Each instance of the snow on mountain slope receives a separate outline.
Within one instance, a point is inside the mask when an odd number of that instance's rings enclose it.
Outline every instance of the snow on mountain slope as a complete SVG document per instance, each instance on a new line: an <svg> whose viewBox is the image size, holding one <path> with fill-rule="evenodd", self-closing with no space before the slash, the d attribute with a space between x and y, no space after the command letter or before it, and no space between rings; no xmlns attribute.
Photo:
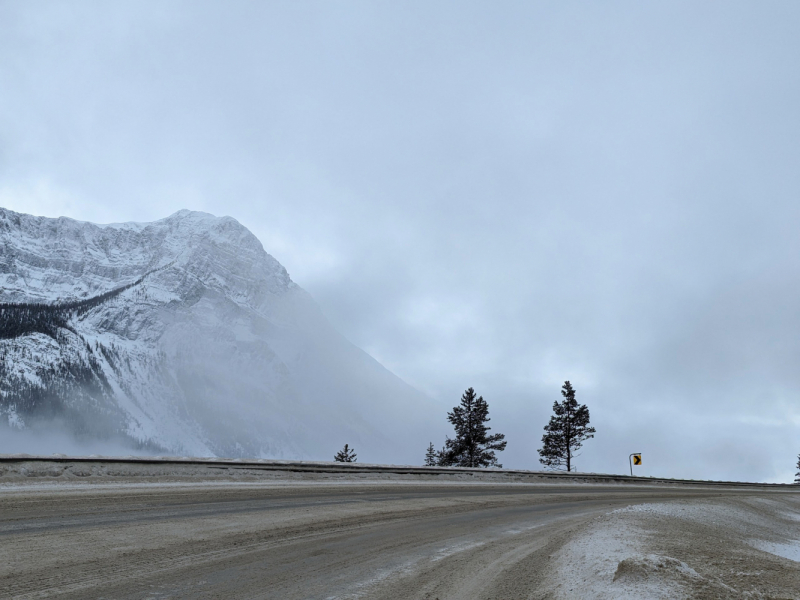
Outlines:
<svg viewBox="0 0 800 600"><path fill-rule="evenodd" d="M257 238L234 219L183 210L157 222L104 225L24 215L0 208L0 322L7 324L0 331L0 425L35 431L65 430L81 440L117 440L134 448L180 454L328 459L347 441L369 462L417 462L432 435L425 424L433 416L427 400L333 330L310 297L292 281L284 268L264 250ZM45 304L20 310L20 303Z"/></svg>

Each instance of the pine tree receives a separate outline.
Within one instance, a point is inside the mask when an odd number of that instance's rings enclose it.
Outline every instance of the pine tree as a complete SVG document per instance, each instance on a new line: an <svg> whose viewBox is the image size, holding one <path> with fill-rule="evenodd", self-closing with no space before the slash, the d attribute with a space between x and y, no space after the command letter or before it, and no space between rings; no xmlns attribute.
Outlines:
<svg viewBox="0 0 800 600"><path fill-rule="evenodd" d="M438 462L437 459L437 453L432 442L431 442L427 450L425 457L425 461L424 466L437 466Z"/></svg>
<svg viewBox="0 0 800 600"><path fill-rule="evenodd" d="M446 446L440 450L436 452L436 466L451 466L454 464L450 455L447 450Z"/></svg>
<svg viewBox="0 0 800 600"><path fill-rule="evenodd" d="M353 449L349 447L346 443L342 450L336 453L334 457L334 461L339 462L343 462L348 463L353 462L357 462L357 456Z"/></svg>
<svg viewBox="0 0 800 600"><path fill-rule="evenodd" d="M795 477L795 482L793 483L800 483L800 455L798 455L797 470L798 468L798 470Z"/></svg>
<svg viewBox="0 0 800 600"><path fill-rule="evenodd" d="M554 416L551 416L550 421L544 428L545 434L542 439L543 447L538 451L541 457L540 462L550 468L557 468L566 467L567 472L572 470L572 460L584 441L594 437L595 428L588 426L590 417L588 408L584 405L578 405L575 399L575 391L568 380L564 382L561 392L564 399L560 402L556 401L553 406Z"/></svg>
<svg viewBox="0 0 800 600"><path fill-rule="evenodd" d="M474 389L470 387L462 396L460 406L454 407L452 412L448 412L448 419L455 429L455 439L446 439L446 451L443 459L448 464L466 467L503 467L497 461L494 451L503 451L507 443L504 434L496 434L488 435L489 428L485 423L489 421L488 412L488 405L482 397L476 397Z"/></svg>

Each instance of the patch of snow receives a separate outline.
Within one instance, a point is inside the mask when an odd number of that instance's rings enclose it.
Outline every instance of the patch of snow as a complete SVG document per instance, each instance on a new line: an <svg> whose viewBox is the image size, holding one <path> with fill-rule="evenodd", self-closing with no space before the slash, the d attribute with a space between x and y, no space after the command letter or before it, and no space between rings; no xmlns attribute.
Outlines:
<svg viewBox="0 0 800 600"><path fill-rule="evenodd" d="M711 501L680 501L634 505L613 512L620 514L631 513L646 516L652 515L693 521L707 525L714 525L725 528L744 529L749 525L754 526L764 526L769 519L764 515L744 507L716 504Z"/></svg>
<svg viewBox="0 0 800 600"><path fill-rule="evenodd" d="M569 541L552 559L555 566L553 596L561 600L572 600L579 597L588 600L640 600L644 598L655 600L685 598L688 594L685 588L686 580L698 577L694 570L684 563L674 558L647 553L644 544L645 533L627 518L633 512L642 511L654 505L640 505L613 511L590 524L586 530Z"/></svg>
<svg viewBox="0 0 800 600"><path fill-rule="evenodd" d="M760 540L754 540L749 543L754 547L765 552L791 560L795 562L800 562L800 540L786 543L779 543Z"/></svg>
<svg viewBox="0 0 800 600"><path fill-rule="evenodd" d="M455 554L485 545L485 542L471 541L449 545L439 549L435 553L430 559L433 563L442 560Z"/></svg>
<svg viewBox="0 0 800 600"><path fill-rule="evenodd" d="M555 593L557 599L571 600L577 597L595 600L639 600L643 598L663 599L684 597L673 585L666 585L660 581L655 582L645 577L626 577L627 572L639 572L643 570L629 569L624 565L637 564L645 560L638 548L638 532L632 532L625 526L620 528L621 523L606 523L595 527L587 534L575 538L563 548L555 559L559 565L557 579L559 583ZM621 567L623 577L617 576Z"/></svg>

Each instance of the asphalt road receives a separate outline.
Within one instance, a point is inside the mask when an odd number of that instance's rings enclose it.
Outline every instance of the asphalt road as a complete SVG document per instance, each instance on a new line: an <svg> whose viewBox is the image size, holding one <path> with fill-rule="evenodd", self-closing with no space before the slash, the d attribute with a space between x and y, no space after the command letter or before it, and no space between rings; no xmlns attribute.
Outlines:
<svg viewBox="0 0 800 600"><path fill-rule="evenodd" d="M324 599L335 598L395 598L466 599L546 597L538 592L551 555L585 522L612 509L636 503L675 499L764 494L753 490L685 489L680 487L514 484L362 484L244 484L27 486L0 490L0 595L11 598L105 598L109 599L224 598Z"/></svg>

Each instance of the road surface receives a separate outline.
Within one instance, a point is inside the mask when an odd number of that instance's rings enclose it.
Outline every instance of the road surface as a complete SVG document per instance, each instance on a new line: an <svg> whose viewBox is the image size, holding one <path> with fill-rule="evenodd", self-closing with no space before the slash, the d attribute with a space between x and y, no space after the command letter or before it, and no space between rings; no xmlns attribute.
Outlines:
<svg viewBox="0 0 800 600"><path fill-rule="evenodd" d="M561 560L566 545L604 514L632 505L711 504L760 501L779 502L798 496L785 490L771 490L642 485L441 483L421 482L219 482L10 485L0 488L0 596L14 598L95 598L118 599L215 598L325 599L340 598L398 599L490 599L594 597L590 589L561 589L553 560Z"/></svg>

